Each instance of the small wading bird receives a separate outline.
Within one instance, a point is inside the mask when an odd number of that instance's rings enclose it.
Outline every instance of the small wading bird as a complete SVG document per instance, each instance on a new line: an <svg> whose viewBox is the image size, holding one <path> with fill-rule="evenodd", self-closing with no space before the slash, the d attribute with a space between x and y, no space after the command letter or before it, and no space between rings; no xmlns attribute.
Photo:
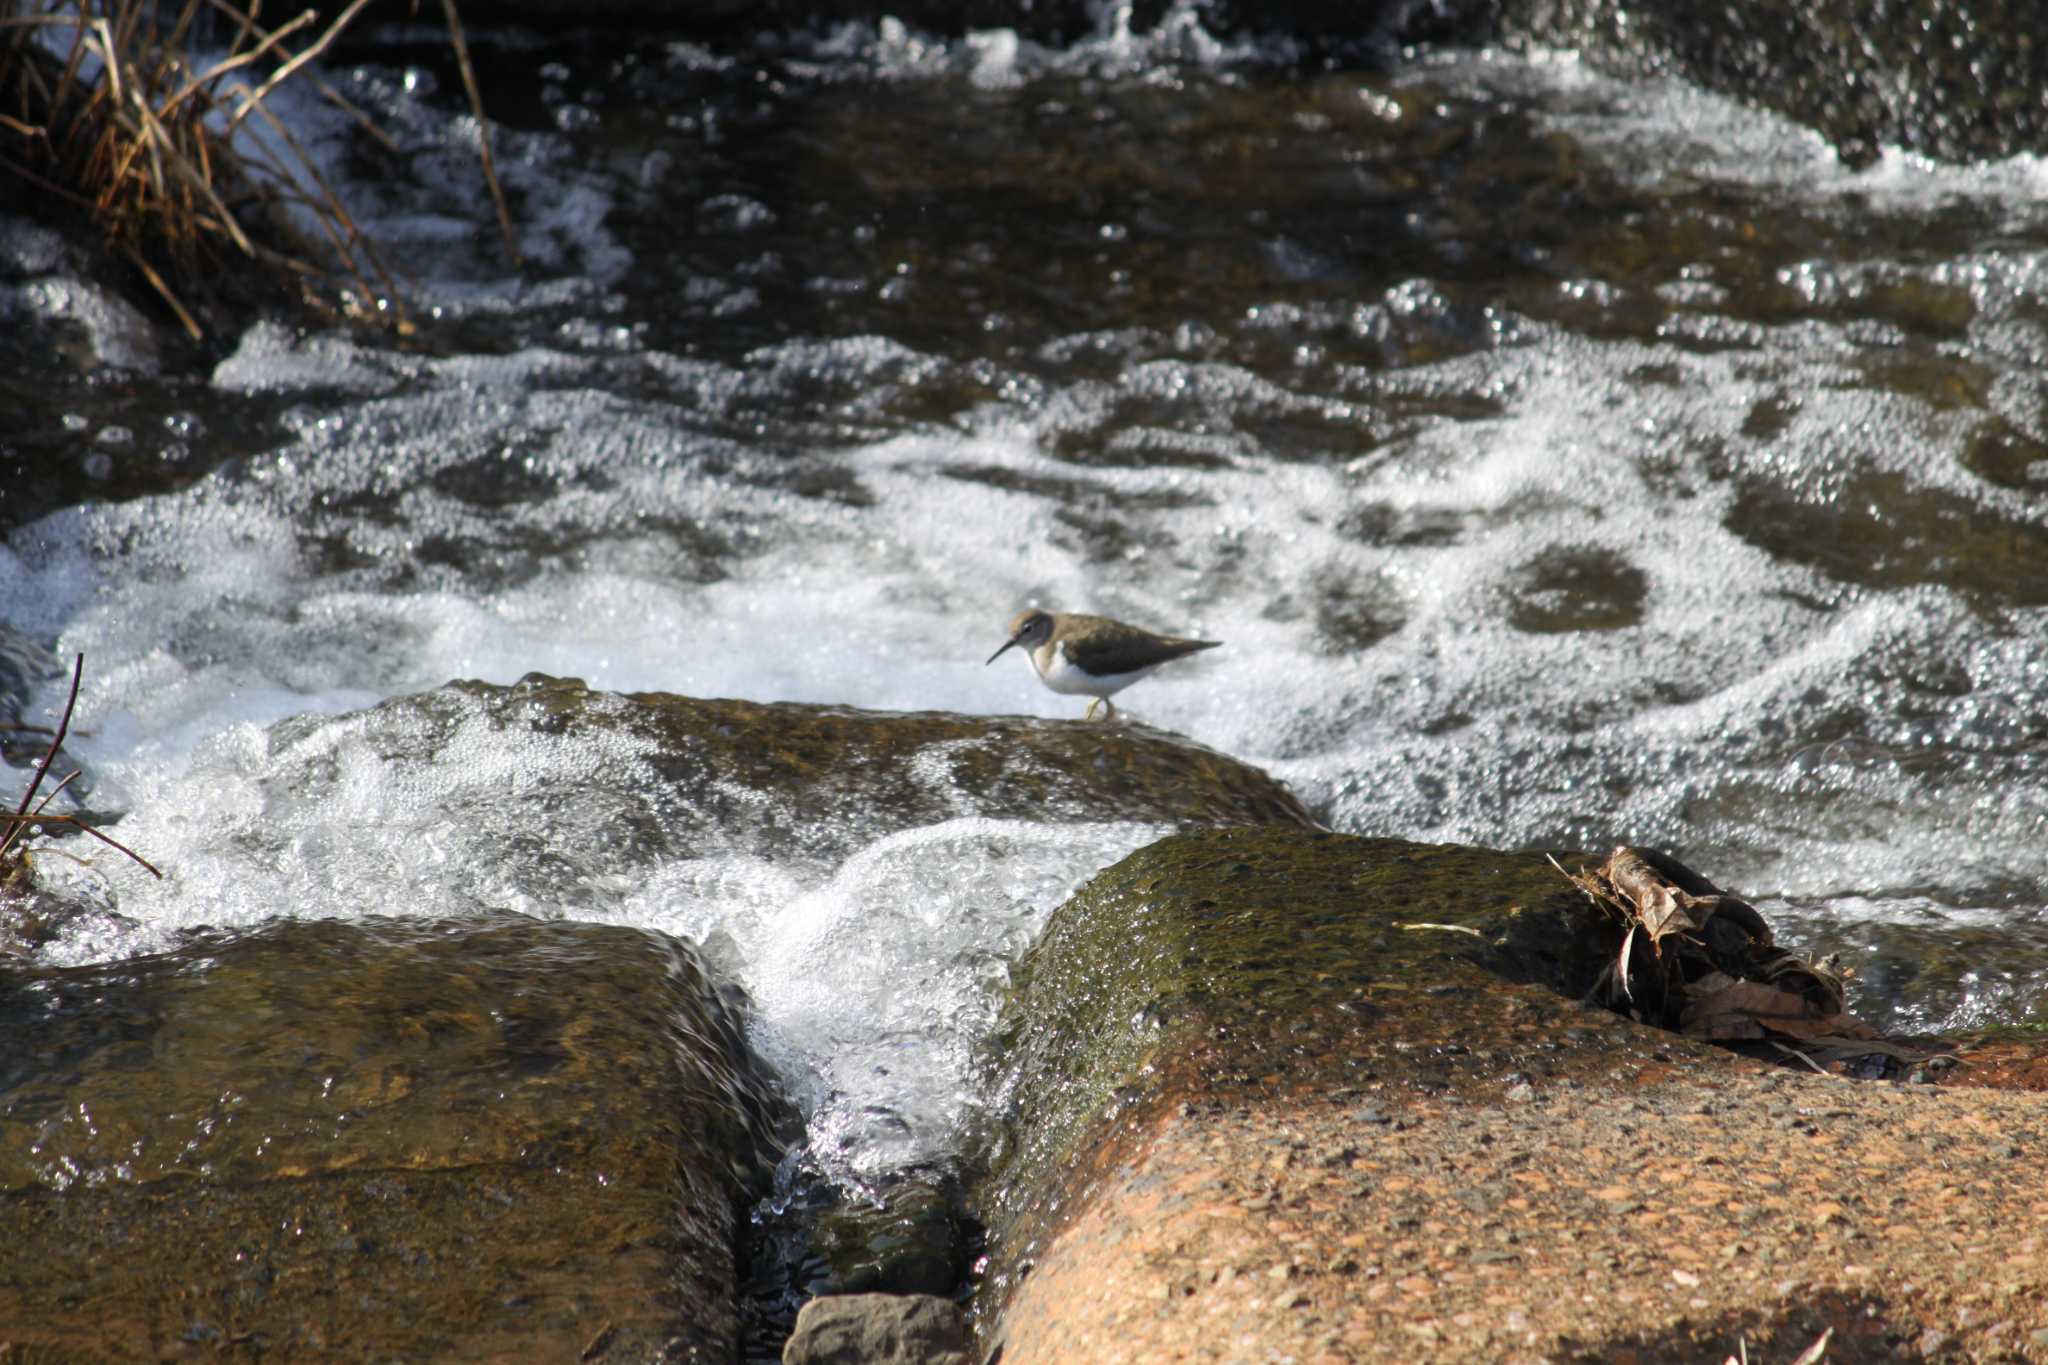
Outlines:
<svg viewBox="0 0 2048 1365"><path fill-rule="evenodd" d="M1110 697L1171 660L1217 646L1220 642L1160 635L1104 617L1072 613L1053 613L1034 609L1021 612L1010 622L1008 641L989 658L989 665L1012 647L1023 647L1043 685L1058 693L1092 695L1093 699L1084 718L1092 718L1097 704L1105 707L1104 720L1115 713Z"/></svg>

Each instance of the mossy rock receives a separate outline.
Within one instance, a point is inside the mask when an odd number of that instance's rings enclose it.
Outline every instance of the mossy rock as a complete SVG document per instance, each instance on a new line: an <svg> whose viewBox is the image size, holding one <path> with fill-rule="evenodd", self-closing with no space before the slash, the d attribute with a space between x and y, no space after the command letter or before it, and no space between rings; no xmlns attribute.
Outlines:
<svg viewBox="0 0 2048 1365"><path fill-rule="evenodd" d="M1523 1033L1523 1017L1549 1028L1576 1006L1612 953L1620 933L1542 855L1274 829L1194 831L1165 838L1102 871L1054 914L1022 965L991 1053L1014 1113L978 1201L1003 1260L1012 1263L1102 1132L1161 1103L1247 1104L1282 1091L1350 1088L1380 1078L1365 1040L1403 1047L1402 1084L1444 1087L1462 1081L1460 1066L1496 1034L1504 1046Z"/></svg>
<svg viewBox="0 0 2048 1365"><path fill-rule="evenodd" d="M57 1350L67 1359L278 1354L295 1358L483 1359L733 1358L739 1342L733 1245L741 1209L762 1180L790 1120L742 1040L733 1015L680 942L628 928L504 917L493 923L287 922L232 941L201 941L176 952L88 968L0 971L0 1323L16 1351Z"/></svg>

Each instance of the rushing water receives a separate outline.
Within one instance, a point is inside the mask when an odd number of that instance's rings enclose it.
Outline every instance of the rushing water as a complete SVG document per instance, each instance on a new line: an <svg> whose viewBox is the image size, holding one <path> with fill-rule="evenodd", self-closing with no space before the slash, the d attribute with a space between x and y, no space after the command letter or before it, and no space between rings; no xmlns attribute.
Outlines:
<svg viewBox="0 0 2048 1365"><path fill-rule="evenodd" d="M393 150L311 101L295 114L369 230L419 279L420 340L253 325L209 378L51 383L26 405L55 461L153 467L158 494L58 511L12 531L0 552L0 623L56 656L85 652L90 802L171 874L163 884L96 858L121 913L79 921L43 955L68 962L146 951L191 924L510 906L685 932L746 987L830 1161L870 1175L944 1152L972 1107L966 1060L1012 957L1067 890L1156 830L956 823L879 840L835 867L717 855L647 868L596 809L551 829L555 857L533 854L524 797L589 768L589 756L474 727L454 764L413 764L356 709L453 678L573 673L600 688L1074 716L1014 655L982 667L1019 605L1088 609L1227 642L1125 694L1128 711L1274 770L1340 830L1509 846L1662 845L1765 905L1798 938L1860 951L1969 942L1984 974L1915 993L1906 970L1866 974L1865 1006L1886 1022L1953 1026L2041 1011L2048 845L2048 168L2031 161L1953 170L1894 155L1853 174L1806 132L1675 85L1617 85L1564 60L1454 53L1378 73L1295 69L1282 54L1230 50L1178 20L1147 40L1114 31L1060 53L994 35L938 44L890 28L731 54L682 45L570 56L509 46L488 53L497 153L522 229L523 272L497 246L456 84L403 32L336 81L377 118Z"/></svg>

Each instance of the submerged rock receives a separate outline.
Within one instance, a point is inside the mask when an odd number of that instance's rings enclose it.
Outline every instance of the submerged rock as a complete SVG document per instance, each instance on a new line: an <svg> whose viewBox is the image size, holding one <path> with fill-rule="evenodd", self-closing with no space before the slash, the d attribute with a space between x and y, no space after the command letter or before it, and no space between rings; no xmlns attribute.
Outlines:
<svg viewBox="0 0 2048 1365"><path fill-rule="evenodd" d="M809 1232L810 1251L820 1269L812 1286L821 1297L871 1293L898 1295L949 1293L968 1278L968 1251L978 1249L979 1241L962 1223L958 1210L960 1197L951 1180L913 1173L884 1184L867 1198L849 1197L820 1216Z"/></svg>
<svg viewBox="0 0 2048 1365"><path fill-rule="evenodd" d="M1313 821L1285 786L1259 770L1180 737L1141 726L954 714L875 712L850 707L596 692L579 680L532 674L510 687L468 680L343 717L305 717L274 728L268 744L295 802L345 777L349 755L368 749L384 762L444 784L460 784L477 730L529 732L554 755L548 788L529 804L532 820L554 830L544 856L573 857L582 829L605 839L611 861L717 852L832 861L891 833L964 817L1061 822L1129 821L1189 825L1280 823L1311 826ZM468 788L449 786L438 804L453 816L473 802L489 824L508 795L502 775L489 771Z"/></svg>
<svg viewBox="0 0 2048 1365"><path fill-rule="evenodd" d="M2037 8L2007 0L1958 0L1891 11L1860 0L1747 0L1725 5L1699 5L1682 0L1439 0L1433 4L1215 1L1198 10L1205 29L1219 35L1251 33L1289 38L1334 53L1381 62L1406 44L1529 41L1576 52L1620 74L1678 75L1705 88L1775 110L1823 133L1852 166L1870 162L1884 144L1954 161L2004 157L2048 146L2048 45L2040 42ZM950 35L1001 29L1056 46L1101 30L1100 8L1073 0L975 0L965 4L926 0L691 0L654 16L673 32L745 41L760 33L897 20L920 32ZM469 22L580 26L649 23L649 11L614 0L569 5L562 0L494 0L464 11ZM1139 33L1181 17L1182 8L1154 0L1130 7L1128 22Z"/></svg>
<svg viewBox="0 0 2048 1365"><path fill-rule="evenodd" d="M632 929L505 917L493 923L285 922L251 935L101 967L0 973L0 1313L15 1349L121 1360L238 1350L310 1358L731 1359L737 1343L733 1246L738 1210L772 1161L783 1115L725 1006L681 943Z"/></svg>

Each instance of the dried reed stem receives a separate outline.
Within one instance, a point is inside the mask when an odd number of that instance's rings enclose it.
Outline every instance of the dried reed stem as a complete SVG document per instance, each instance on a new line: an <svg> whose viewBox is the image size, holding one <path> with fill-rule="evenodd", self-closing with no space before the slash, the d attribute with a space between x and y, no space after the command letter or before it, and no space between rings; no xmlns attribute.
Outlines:
<svg viewBox="0 0 2048 1365"><path fill-rule="evenodd" d="M132 263L195 339L203 334L198 316L172 286L219 277L220 246L301 280L392 305L386 317L406 331L411 325L392 271L295 137L270 111L265 100L288 81L307 81L372 136L393 145L369 116L311 71L370 0L353 0L324 27L309 9L272 30L260 22L261 0L186 0L166 17L156 0L40 0L44 13L0 15L0 135L14 144L0 155L0 181L11 177L35 188L38 199L88 207L112 250ZM492 160L487 120L454 0L442 0L451 40L481 135L480 156L507 251L519 263L512 218ZM231 27L225 54L200 69L183 46L203 13L221 13ZM280 209L299 208L332 252L333 271L322 267ZM260 119L275 146L249 138L244 123ZM69 33L69 43L43 40L52 29ZM293 43L314 30L303 48Z"/></svg>

